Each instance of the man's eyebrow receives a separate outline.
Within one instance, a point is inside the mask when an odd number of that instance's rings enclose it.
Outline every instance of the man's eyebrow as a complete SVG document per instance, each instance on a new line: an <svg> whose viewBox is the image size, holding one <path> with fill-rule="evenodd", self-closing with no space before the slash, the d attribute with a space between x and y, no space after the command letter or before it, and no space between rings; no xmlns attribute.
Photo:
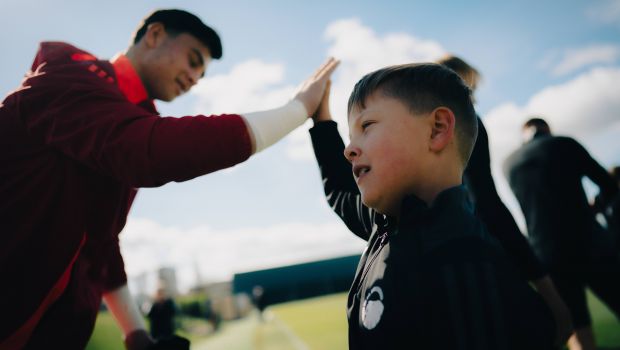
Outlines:
<svg viewBox="0 0 620 350"><path fill-rule="evenodd" d="M192 52L198 57L199 65L204 67L204 59L200 50L196 49L197 48L192 48ZM202 72L201 78L204 77L205 73L206 70Z"/></svg>

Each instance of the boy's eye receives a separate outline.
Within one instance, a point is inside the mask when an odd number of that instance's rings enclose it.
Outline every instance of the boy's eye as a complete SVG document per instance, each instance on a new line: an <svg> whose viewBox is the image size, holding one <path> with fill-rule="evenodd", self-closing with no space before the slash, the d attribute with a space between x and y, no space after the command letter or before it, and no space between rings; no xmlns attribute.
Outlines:
<svg viewBox="0 0 620 350"><path fill-rule="evenodd" d="M371 125L375 122L370 121L366 121L362 123L361 126L362 129L365 130Z"/></svg>

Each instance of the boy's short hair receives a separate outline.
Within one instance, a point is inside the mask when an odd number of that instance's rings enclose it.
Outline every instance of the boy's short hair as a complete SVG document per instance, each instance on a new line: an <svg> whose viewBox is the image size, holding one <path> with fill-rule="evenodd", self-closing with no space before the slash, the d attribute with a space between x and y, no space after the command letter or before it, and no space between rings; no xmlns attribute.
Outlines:
<svg viewBox="0 0 620 350"><path fill-rule="evenodd" d="M355 86L348 101L348 114L355 107L365 108L366 99L378 90L386 97L395 98L407 106L414 113L428 113L441 106L446 107L453 111L456 120L455 133L457 140L458 151L464 164L467 164L472 152L478 134L477 118L472 101L471 90L455 72L441 65L432 63L424 63L420 64L406 64L386 67L365 75Z"/></svg>
<svg viewBox="0 0 620 350"><path fill-rule="evenodd" d="M196 16L184 10L172 9L167 9L163 10L156 10L145 18L136 32L133 41L135 45L145 34L149 24L157 22L162 23L167 33L174 35L184 33L188 33L200 40L209 50L212 58L217 59L222 58L222 47L220 38L214 30L205 24Z"/></svg>

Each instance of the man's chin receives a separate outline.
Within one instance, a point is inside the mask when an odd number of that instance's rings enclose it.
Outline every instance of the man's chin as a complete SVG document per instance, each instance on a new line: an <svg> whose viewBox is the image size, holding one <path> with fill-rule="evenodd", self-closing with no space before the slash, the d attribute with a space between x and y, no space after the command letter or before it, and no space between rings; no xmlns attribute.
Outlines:
<svg viewBox="0 0 620 350"><path fill-rule="evenodd" d="M177 98L177 97L181 95L173 94L169 94L167 95L161 96L156 99L162 101L166 102L170 102Z"/></svg>

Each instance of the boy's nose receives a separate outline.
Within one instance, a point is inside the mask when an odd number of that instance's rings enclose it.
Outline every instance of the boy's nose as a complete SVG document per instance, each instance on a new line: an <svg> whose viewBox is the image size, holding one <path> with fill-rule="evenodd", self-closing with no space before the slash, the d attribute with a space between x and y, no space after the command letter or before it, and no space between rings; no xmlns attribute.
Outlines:
<svg viewBox="0 0 620 350"><path fill-rule="evenodd" d="M360 152L359 148L358 148L354 146L353 147L351 143L344 149L344 155L346 159L350 162L352 162L355 158L359 156Z"/></svg>

